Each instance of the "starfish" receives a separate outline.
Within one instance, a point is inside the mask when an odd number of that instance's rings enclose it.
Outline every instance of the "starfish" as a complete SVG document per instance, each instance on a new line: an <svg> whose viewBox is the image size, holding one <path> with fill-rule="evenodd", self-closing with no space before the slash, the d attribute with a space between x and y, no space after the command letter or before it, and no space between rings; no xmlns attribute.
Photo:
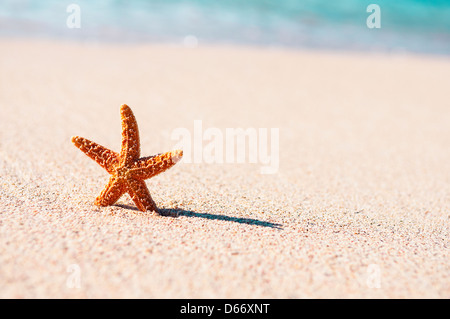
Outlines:
<svg viewBox="0 0 450 319"><path fill-rule="evenodd" d="M157 207L151 196L149 191L146 185L145 180L160 174L174 165L180 160L183 154L182 150L177 150L148 157L144 157L140 158L140 143L137 123L131 108L125 104L120 107L122 126L122 142L120 154L87 139L77 136L72 137L72 141L74 145L105 169L111 175L107 185L96 199L94 203L99 206L105 206L112 205L126 192L130 195L139 210L159 212Z"/></svg>

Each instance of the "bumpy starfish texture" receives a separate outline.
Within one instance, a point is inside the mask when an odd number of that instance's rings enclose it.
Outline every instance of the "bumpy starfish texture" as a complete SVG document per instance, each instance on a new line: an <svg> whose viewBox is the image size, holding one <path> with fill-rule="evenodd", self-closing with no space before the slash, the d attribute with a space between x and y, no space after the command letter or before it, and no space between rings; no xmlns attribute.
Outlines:
<svg viewBox="0 0 450 319"><path fill-rule="evenodd" d="M153 156L140 158L140 144L138 128L136 120L129 106L123 104L120 109L122 124L122 145L120 154L110 150L96 143L84 138L76 136L72 137L72 141L74 145L105 169L111 175L108 183L104 189L94 202L96 205L103 206L113 205L124 193L128 192L138 209L145 212L146 210L158 212L158 208L152 198L144 180L157 175L168 169L177 163L181 158L183 154L182 150L177 150Z"/></svg>

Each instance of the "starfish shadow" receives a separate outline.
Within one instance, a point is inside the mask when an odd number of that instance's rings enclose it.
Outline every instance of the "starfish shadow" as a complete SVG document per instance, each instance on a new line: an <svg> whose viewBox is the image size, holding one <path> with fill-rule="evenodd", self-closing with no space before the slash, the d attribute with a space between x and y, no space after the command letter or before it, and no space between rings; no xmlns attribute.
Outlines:
<svg viewBox="0 0 450 319"><path fill-rule="evenodd" d="M132 210L137 212L141 212L140 211L136 206L124 204L118 203L116 203L111 206L114 206L119 207L125 209Z"/></svg>
<svg viewBox="0 0 450 319"><path fill-rule="evenodd" d="M190 217L203 218L211 220L222 220L230 222L236 222L236 223L253 225L278 229L282 229L282 224L274 223L266 221L250 218L243 218L235 217L224 215L213 214L207 213L197 213L197 212L180 209L160 209L159 212L161 216L167 217L171 217L176 218L180 216ZM140 212L135 206L124 204L115 204L115 206Z"/></svg>
<svg viewBox="0 0 450 319"><path fill-rule="evenodd" d="M185 210L179 209L160 209L160 214L164 216L175 217L183 216L190 217L203 218L211 220L222 220L230 222L234 222L242 224L256 225L257 226L274 228L279 229L283 229L281 224L269 222L251 218L243 218L235 217L224 215L213 214L207 213L199 213L192 211Z"/></svg>

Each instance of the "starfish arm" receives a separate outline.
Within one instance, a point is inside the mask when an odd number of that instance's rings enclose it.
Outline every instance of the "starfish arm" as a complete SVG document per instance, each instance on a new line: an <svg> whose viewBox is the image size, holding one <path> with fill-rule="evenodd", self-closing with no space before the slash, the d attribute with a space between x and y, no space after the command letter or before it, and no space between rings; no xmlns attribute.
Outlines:
<svg viewBox="0 0 450 319"><path fill-rule="evenodd" d="M135 162L135 167L130 172L132 177L137 179L144 180L152 177L161 173L170 168L178 162L181 158L184 153L180 150L175 150L177 151L172 151L146 158L142 158Z"/></svg>
<svg viewBox="0 0 450 319"><path fill-rule="evenodd" d="M140 143L137 122L132 111L128 105L123 104L120 110L121 114L122 126L122 143L120 157L122 165L129 165L140 157Z"/></svg>
<svg viewBox="0 0 450 319"><path fill-rule="evenodd" d="M116 176L111 176L109 181L107 185L96 199L95 204L99 206L106 206L113 205L126 191L126 184L122 181L120 181Z"/></svg>
<svg viewBox="0 0 450 319"><path fill-rule="evenodd" d="M119 162L118 154L96 143L84 138L75 135L72 139L73 144L88 156L95 161L101 166L106 169L109 173L113 172L115 167Z"/></svg>
<svg viewBox="0 0 450 319"><path fill-rule="evenodd" d="M153 200L147 187L145 181L141 180L137 180L131 178L127 180L127 190L133 200L138 208L140 210L144 212L147 211L151 211L158 212L158 208Z"/></svg>

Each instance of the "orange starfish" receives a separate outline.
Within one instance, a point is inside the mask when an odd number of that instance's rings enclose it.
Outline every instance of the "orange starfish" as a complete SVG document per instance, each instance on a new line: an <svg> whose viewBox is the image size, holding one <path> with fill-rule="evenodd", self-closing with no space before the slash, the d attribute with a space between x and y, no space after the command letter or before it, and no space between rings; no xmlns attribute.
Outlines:
<svg viewBox="0 0 450 319"><path fill-rule="evenodd" d="M150 210L158 213L158 209L152 198L144 180L152 177L168 169L177 163L181 158L183 154L182 150L177 150L153 156L140 158L140 145L138 128L136 120L129 106L123 104L120 109L122 124L122 145L120 154L110 150L96 143L81 137L75 136L71 138L74 145L108 171L111 175L108 183L102 192L95 200L95 204L101 206L106 206L114 204L127 191L140 211Z"/></svg>

